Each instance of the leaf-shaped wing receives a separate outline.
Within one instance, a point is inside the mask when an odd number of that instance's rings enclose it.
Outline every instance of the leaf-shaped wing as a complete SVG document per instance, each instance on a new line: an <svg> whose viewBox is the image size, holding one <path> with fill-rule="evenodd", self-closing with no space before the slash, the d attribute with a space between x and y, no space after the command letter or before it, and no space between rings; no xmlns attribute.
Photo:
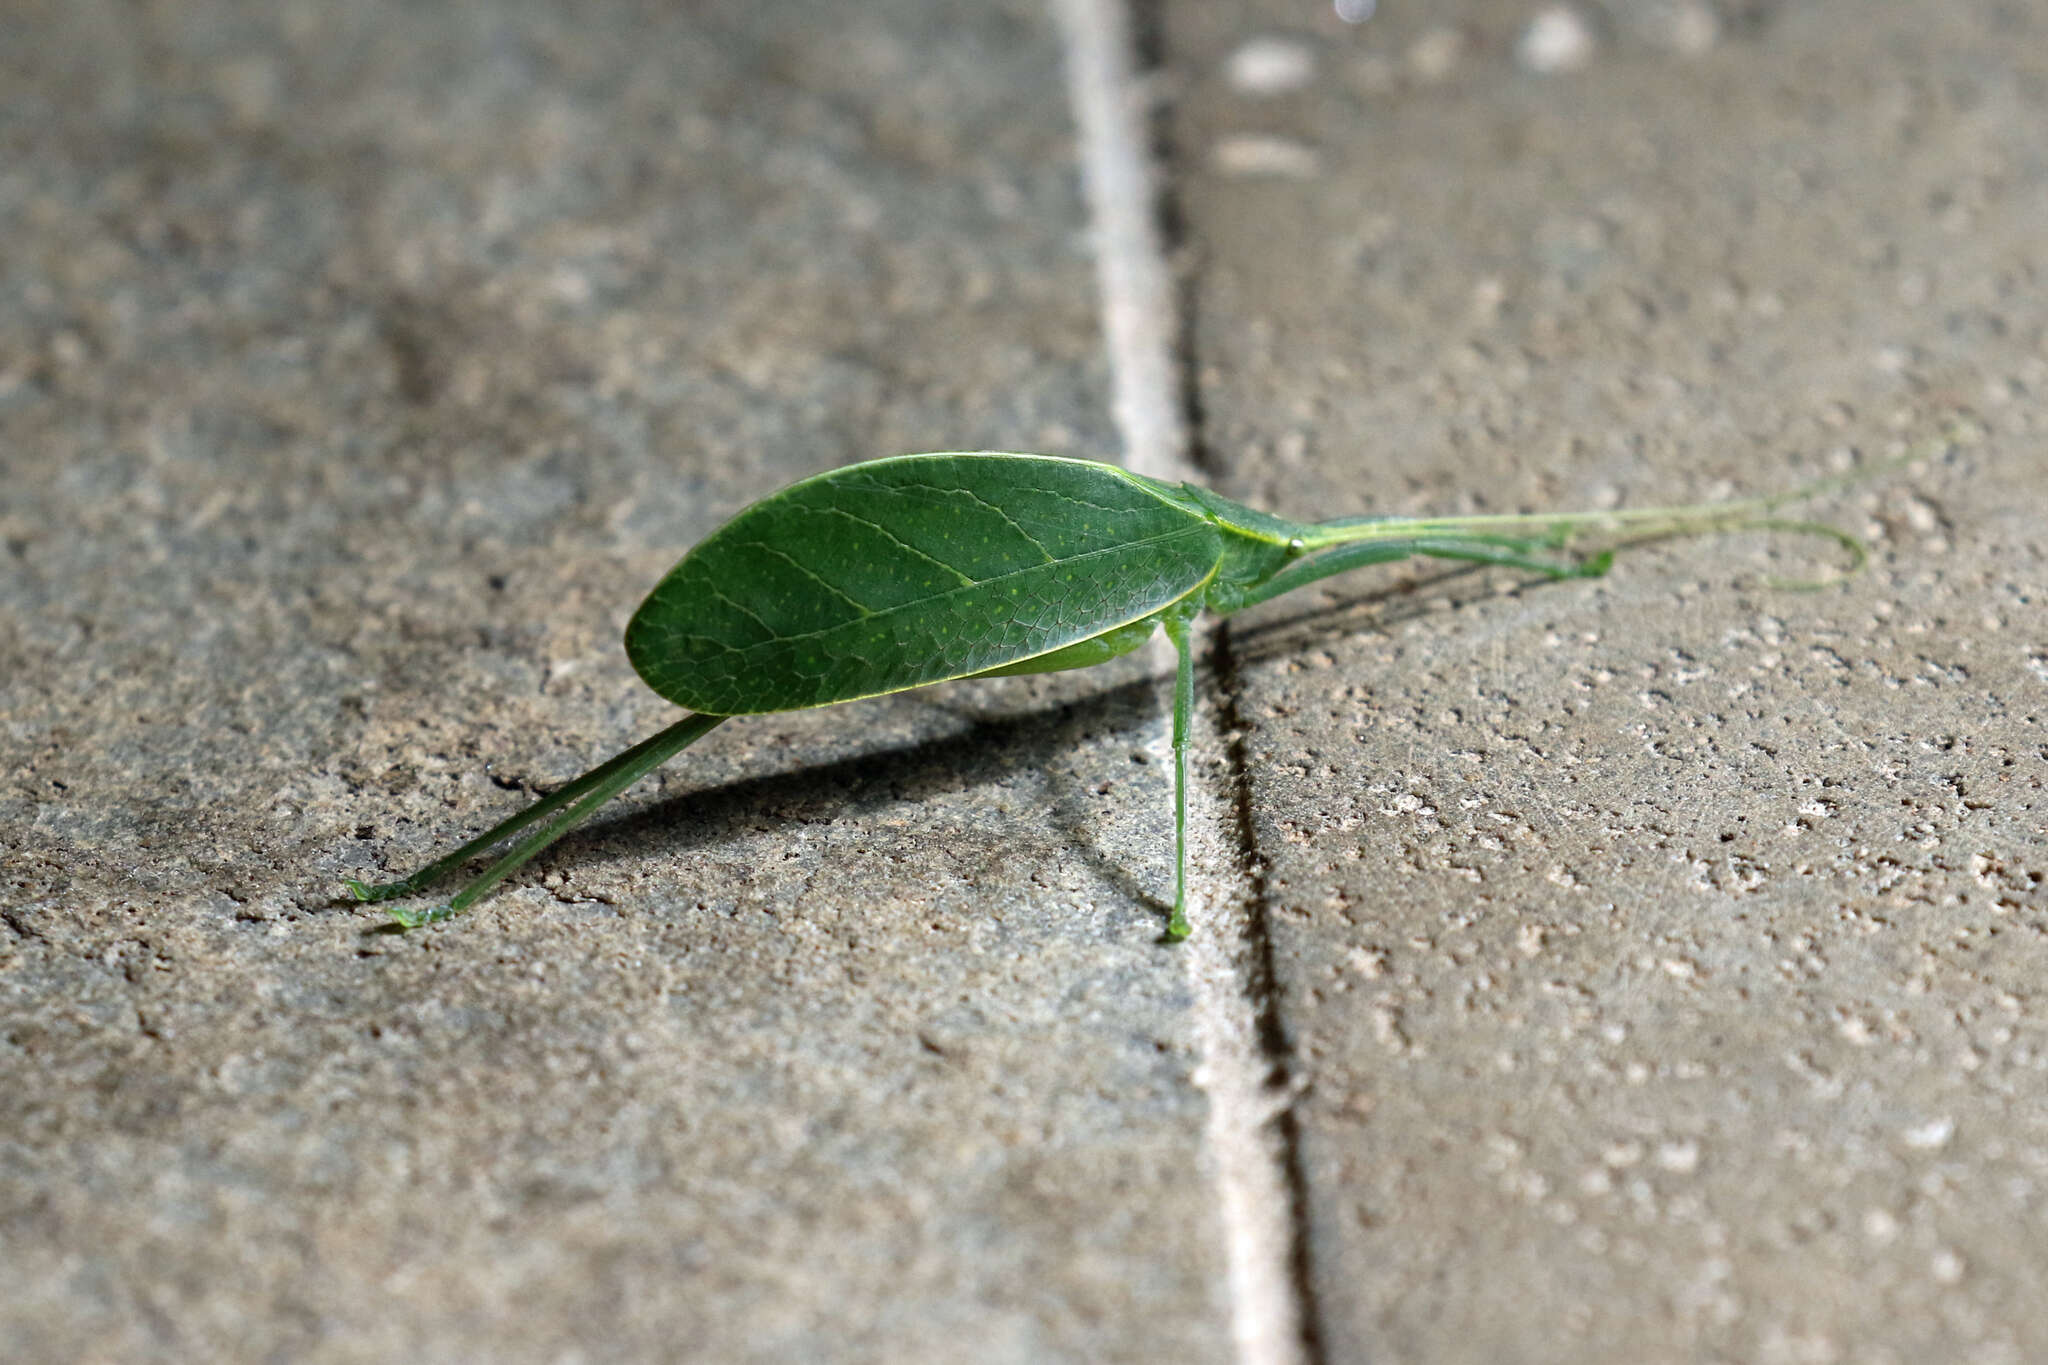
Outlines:
<svg viewBox="0 0 2048 1365"><path fill-rule="evenodd" d="M897 457L848 466L798 483L751 506L686 554L639 607L625 634L629 659L650 688L684 707L716 714L754 714L812 707L964 677L1067 646L1155 612L1206 582L1223 554L1215 525L1172 496L1177 491L1105 465L1030 455L948 453Z"/></svg>

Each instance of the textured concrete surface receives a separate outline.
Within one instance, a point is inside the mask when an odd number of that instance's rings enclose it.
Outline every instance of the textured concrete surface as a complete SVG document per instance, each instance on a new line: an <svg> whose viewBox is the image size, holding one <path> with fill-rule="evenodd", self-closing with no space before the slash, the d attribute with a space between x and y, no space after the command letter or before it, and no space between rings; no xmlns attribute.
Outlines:
<svg viewBox="0 0 2048 1365"><path fill-rule="evenodd" d="M984 1360L1215 1358L1221 1312L1207 1209L1179 963L1155 947L1166 863L1161 769L1132 759L1157 690L1136 674L979 688L730 726L450 932L385 937L374 913L334 902L339 877L400 870L661 725L673 713L634 679L617 643L626 615L676 555L744 502L824 465L932 446L1109 449L1097 320L1054 36L1036 7L865 6L823 28L809 5L59 5L10 13L0 155L0 697L5 926L0 962L0 1356L8 1360L938 1359L969 1333Z"/></svg>
<svg viewBox="0 0 2048 1365"><path fill-rule="evenodd" d="M400 937L332 895L338 878L398 872L666 722L617 647L626 614L679 551L753 497L823 466L896 450L991 446L1109 456L1117 448L1055 26L1035 3L759 4L79 3L0 15L0 1356L18 1360L1216 1360L1232 1314L1183 964L1156 941L1168 868L1155 680L1122 671L981 685L727 726L453 927ZM1812 546L1780 539L1654 546L1595 584L1418 570L1359 577L1233 623L1208 698L1234 707L1302 1201L1297 1284L1326 1361L2022 1361L2048 1355L2043 1002L2048 563L2040 407L2047 390L2048 14L2031 4L1390 4L1356 27L1318 6L1184 2L1154 11L1200 441L1224 488L1299 515L1631 504L1776 490L1966 425L1971 439L1827 509L1875 546L1866 575L1815 595L1768 591L1763 575L1825 570Z"/></svg>
<svg viewBox="0 0 2048 1365"><path fill-rule="evenodd" d="M1968 413L1983 437L1832 507L1875 546L1871 570L1841 589L1772 593L1757 580L1825 564L1799 543L1678 544L1633 555L1603 582L1527 587L1512 574L1415 571L1272 607L1233 631L1250 795L1295 1072L1313 1293L1329 1358L1347 1361L2015 1361L2047 1358L2048 1067L2048 845L2043 399L2047 394L2048 16L2039 6L1828 4L1775 7L1699 46L1674 48L1624 10L1575 72L1535 75L1516 54L1530 6L1396 7L1352 32L1280 4L1173 8L1169 48L1192 82L1175 134L1193 243L1207 444L1238 490L1302 513L1501 510L1677 501L1788 488L1853 458L1872 462ZM1312 75L1283 92L1246 80L1256 39L1295 39Z"/></svg>

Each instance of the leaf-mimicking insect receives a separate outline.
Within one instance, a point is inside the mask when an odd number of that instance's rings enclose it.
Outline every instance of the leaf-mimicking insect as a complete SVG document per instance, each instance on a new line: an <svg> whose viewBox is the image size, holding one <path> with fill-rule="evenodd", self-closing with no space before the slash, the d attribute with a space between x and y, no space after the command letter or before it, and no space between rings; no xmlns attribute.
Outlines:
<svg viewBox="0 0 2048 1365"><path fill-rule="evenodd" d="M443 906L393 911L408 929L456 915L636 781L731 717L825 706L951 680L1083 668L1131 652L1162 628L1178 652L1173 731L1177 884L1167 938L1186 936L1186 769L1193 680L1190 625L1203 610L1225 615L1348 569L1418 556L1509 566L1556 578L1599 576L1623 541L1735 528L1792 530L1830 536L1861 562L1861 543L1828 526L1772 518L1771 509L1813 490L1762 501L1636 511L1428 518L1354 518L1309 525L1271 516L1190 484L1170 484L1106 464L1028 454L934 452L861 462L806 479L751 505L683 556L639 607L624 635L629 660L651 689L692 713L401 881L345 884L359 900L377 902L420 893L502 843L512 846ZM1573 540L1605 532L1611 546L1586 556L1571 553Z"/></svg>

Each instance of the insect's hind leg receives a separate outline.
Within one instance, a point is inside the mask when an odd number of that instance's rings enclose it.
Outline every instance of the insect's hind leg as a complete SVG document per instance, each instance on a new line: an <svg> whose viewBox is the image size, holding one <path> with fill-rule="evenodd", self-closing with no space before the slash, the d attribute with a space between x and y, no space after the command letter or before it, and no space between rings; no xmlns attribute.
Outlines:
<svg viewBox="0 0 2048 1365"><path fill-rule="evenodd" d="M374 885L348 879L342 884L359 902L376 903L424 892L471 860L577 800L617 770L635 761L660 736L656 736L600 765L437 860L403 878Z"/></svg>
<svg viewBox="0 0 2048 1365"><path fill-rule="evenodd" d="M408 928L450 917L569 831L601 805L708 732L727 717L693 713L615 757L411 875L395 881L373 884L350 880L342 884L358 901L377 903L419 893L440 882L475 857L567 809L555 823L526 838L463 890L448 906L421 912L395 912L393 917Z"/></svg>

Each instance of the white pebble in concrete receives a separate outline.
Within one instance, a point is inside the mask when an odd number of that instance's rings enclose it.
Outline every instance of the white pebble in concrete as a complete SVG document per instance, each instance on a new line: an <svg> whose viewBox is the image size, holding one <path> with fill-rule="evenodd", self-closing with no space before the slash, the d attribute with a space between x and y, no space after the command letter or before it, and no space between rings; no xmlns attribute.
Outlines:
<svg viewBox="0 0 2048 1365"><path fill-rule="evenodd" d="M1579 70L1589 64L1598 43L1590 22L1577 9L1568 5L1551 5L1538 12L1523 32L1516 46L1516 60L1525 69L1541 74L1554 74Z"/></svg>
<svg viewBox="0 0 2048 1365"><path fill-rule="evenodd" d="M1290 93L1308 85L1315 74L1315 55L1308 45L1292 39L1264 36L1249 40L1232 53L1226 64L1226 77L1233 88L1247 95L1267 97Z"/></svg>
<svg viewBox="0 0 2048 1365"><path fill-rule="evenodd" d="M1219 139L1211 154L1215 167L1225 175L1301 179L1314 176L1319 168L1319 160L1312 148L1290 139L1265 135L1233 135Z"/></svg>

